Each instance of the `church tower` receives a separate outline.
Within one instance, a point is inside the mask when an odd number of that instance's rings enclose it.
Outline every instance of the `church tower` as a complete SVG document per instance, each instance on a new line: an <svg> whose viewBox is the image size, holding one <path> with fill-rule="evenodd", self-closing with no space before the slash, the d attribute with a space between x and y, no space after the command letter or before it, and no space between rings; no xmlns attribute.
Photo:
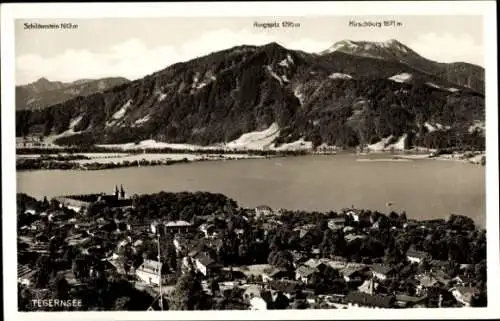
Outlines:
<svg viewBox="0 0 500 321"><path fill-rule="evenodd" d="M119 191L117 185L115 185L114 194L114 195L116 198L117 200L119 197Z"/></svg>
<svg viewBox="0 0 500 321"><path fill-rule="evenodd" d="M123 185L121 185L120 192L120 199L124 199L126 198L126 194L124 190Z"/></svg>

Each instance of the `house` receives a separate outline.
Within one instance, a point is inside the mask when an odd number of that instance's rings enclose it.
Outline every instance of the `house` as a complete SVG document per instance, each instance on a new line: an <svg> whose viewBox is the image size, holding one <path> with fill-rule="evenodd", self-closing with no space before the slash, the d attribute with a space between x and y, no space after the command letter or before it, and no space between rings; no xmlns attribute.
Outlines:
<svg viewBox="0 0 500 321"><path fill-rule="evenodd" d="M268 290L264 290L261 285L253 284L244 285L244 291L242 295L245 301L249 303L249 310L268 310L272 303L272 295Z"/></svg>
<svg viewBox="0 0 500 321"><path fill-rule="evenodd" d="M305 262L307 258L306 255L303 254L297 251L293 250L294 251L290 251L290 253L292 256L293 264L296 269L298 267Z"/></svg>
<svg viewBox="0 0 500 321"><path fill-rule="evenodd" d="M465 287L467 286L471 286L474 281L474 280L466 276L462 276L457 276L450 280L457 286Z"/></svg>
<svg viewBox="0 0 500 321"><path fill-rule="evenodd" d="M293 230L294 231L299 233L299 238L301 239L305 237L315 226L314 224L307 224L298 227Z"/></svg>
<svg viewBox="0 0 500 321"><path fill-rule="evenodd" d="M360 218L360 211L353 209L347 209L349 210L344 210L346 215L351 217L353 221L358 222L359 222Z"/></svg>
<svg viewBox="0 0 500 321"><path fill-rule="evenodd" d="M197 271L198 271L202 274L207 277L216 276L221 269L223 267L219 264L213 259L206 254L204 253L198 253L194 258L194 265Z"/></svg>
<svg viewBox="0 0 500 321"><path fill-rule="evenodd" d="M193 248L194 250L198 244L196 240L188 238L182 235L178 234L173 238L173 244L176 250L176 254L186 253L190 251L192 252L190 256L193 257L197 254L198 254L198 251L194 252L193 253Z"/></svg>
<svg viewBox="0 0 500 321"><path fill-rule="evenodd" d="M290 274L286 269L282 268L270 267L272 268L266 269L263 271L262 276L263 282L270 282L276 280L286 279L290 277Z"/></svg>
<svg viewBox="0 0 500 321"><path fill-rule="evenodd" d="M288 299L290 299L294 293L300 289L301 289L301 283L297 281L291 280L285 280L279 281L275 280L270 282L270 286L272 290L283 293Z"/></svg>
<svg viewBox="0 0 500 321"><path fill-rule="evenodd" d="M333 230L337 230L342 229L345 225L345 217L341 216L339 216L328 220L328 228L332 229Z"/></svg>
<svg viewBox="0 0 500 321"><path fill-rule="evenodd" d="M425 275L420 275L415 277L418 282L418 284L416 288L416 294L419 296L427 294L428 289L439 286L447 286L449 282L449 281L440 277L436 277L432 274L423 274Z"/></svg>
<svg viewBox="0 0 500 321"><path fill-rule="evenodd" d="M457 286L458 287L454 287L449 290L453 295L457 301L467 307L470 307L472 301L474 297L477 293L477 289L473 287L469 287Z"/></svg>
<svg viewBox="0 0 500 321"><path fill-rule="evenodd" d="M357 291L351 291L345 296L344 301L350 307L355 307L378 308L392 308L394 305L395 297L390 295L372 295L364 293Z"/></svg>
<svg viewBox="0 0 500 321"><path fill-rule="evenodd" d="M262 298L259 296L255 296L257 297L253 297L249 300L250 304L250 310L267 310L268 308L268 302L267 302Z"/></svg>
<svg viewBox="0 0 500 321"><path fill-rule="evenodd" d="M197 228L202 232L203 232L206 238L208 238L216 236L216 229L215 225L211 224L203 223Z"/></svg>
<svg viewBox="0 0 500 321"><path fill-rule="evenodd" d="M370 280L366 280L363 284L358 287L358 291L364 293L368 294L373 295L378 287L378 283L375 282L374 279L368 279Z"/></svg>
<svg viewBox="0 0 500 321"><path fill-rule="evenodd" d="M409 249L406 254L406 255L408 259L411 263L416 263L420 264L421 263L425 260L429 260L432 258L431 257L427 252L419 251L413 249Z"/></svg>
<svg viewBox="0 0 500 321"><path fill-rule="evenodd" d="M327 265L336 270L340 270L347 266L348 263L347 262L343 260L340 260L338 258L334 259L328 260Z"/></svg>
<svg viewBox="0 0 500 321"><path fill-rule="evenodd" d="M363 235L357 234L359 235L351 234L346 234L344 238L348 244L349 243L350 243L357 240L363 240L367 238L369 236L365 235Z"/></svg>
<svg viewBox="0 0 500 321"><path fill-rule="evenodd" d="M36 231L40 231L45 229L46 228L46 224L40 220L36 220L38 221L34 221L30 226L30 230Z"/></svg>
<svg viewBox="0 0 500 321"><path fill-rule="evenodd" d="M131 242L130 237L126 237L117 244L117 248L119 249L123 247L128 245Z"/></svg>
<svg viewBox="0 0 500 321"><path fill-rule="evenodd" d="M19 283L26 286L30 286L32 284L36 271L31 269L30 267L26 265L22 265L18 264L18 275L17 279Z"/></svg>
<svg viewBox="0 0 500 321"><path fill-rule="evenodd" d="M255 208L255 215L257 218L265 216L268 216L273 214L273 211L269 206L265 205L260 205L256 207Z"/></svg>
<svg viewBox="0 0 500 321"><path fill-rule="evenodd" d="M24 214L35 215L36 215L36 210L32 209L26 209L24 213Z"/></svg>
<svg viewBox="0 0 500 321"><path fill-rule="evenodd" d="M312 248L310 254L310 256L317 259L318 258L321 256L321 252L319 248Z"/></svg>
<svg viewBox="0 0 500 321"><path fill-rule="evenodd" d="M473 269L474 268L474 264L461 264L460 263L459 268L461 271Z"/></svg>
<svg viewBox="0 0 500 321"><path fill-rule="evenodd" d="M190 223L186 221L182 220L177 220L179 221L172 221L165 224L164 225L164 229L166 233L187 233L193 230L193 225Z"/></svg>
<svg viewBox="0 0 500 321"><path fill-rule="evenodd" d="M194 270L194 265L192 257L186 256L182 258L181 263L181 272L184 274Z"/></svg>
<svg viewBox="0 0 500 321"><path fill-rule="evenodd" d="M151 225L150 224L140 223L128 223L126 224L126 228L128 231L132 231L136 233L140 233L150 231L151 227Z"/></svg>
<svg viewBox="0 0 500 321"><path fill-rule="evenodd" d="M351 226L347 226L343 228L344 235L345 233L346 235L350 233L353 233L355 231L354 227Z"/></svg>
<svg viewBox="0 0 500 321"><path fill-rule="evenodd" d="M153 285L160 285L160 272L163 265L159 262L154 260L150 260L146 259L135 271L137 277L142 281L148 284Z"/></svg>
<svg viewBox="0 0 500 321"><path fill-rule="evenodd" d="M312 258L312 259L307 260L303 265L313 269L315 270L319 270L322 269L326 267L329 261L328 259L316 259Z"/></svg>
<svg viewBox="0 0 500 321"><path fill-rule="evenodd" d="M366 267L354 264L349 264L344 267L344 268L340 270L340 272L346 282L361 282L363 277L363 273L366 269Z"/></svg>
<svg viewBox="0 0 500 321"><path fill-rule="evenodd" d="M224 241L220 238L218 237L214 237L212 238L211 238L204 240L206 245L207 246L212 249L214 249L218 254L221 251L224 245Z"/></svg>
<svg viewBox="0 0 500 321"><path fill-rule="evenodd" d="M295 271L295 276L296 280L306 283L306 284L309 283L311 277L316 271L316 270L312 268L305 265L301 265L303 266L299 266Z"/></svg>
<svg viewBox="0 0 500 321"><path fill-rule="evenodd" d="M395 273L395 271L394 267L384 264L374 264L371 268L372 274L374 278L384 281L385 280L392 277Z"/></svg>
<svg viewBox="0 0 500 321"><path fill-rule="evenodd" d="M404 294L396 294L395 299L395 305L401 308L426 308L427 298L428 300L427 296L420 296L422 297L415 296L411 296Z"/></svg>
<svg viewBox="0 0 500 321"><path fill-rule="evenodd" d="M70 196L59 196L61 197L56 197L55 199L59 204L60 208L65 207L77 213L85 213L88 207L90 206L91 202L81 200L74 198Z"/></svg>
<svg viewBox="0 0 500 321"><path fill-rule="evenodd" d="M39 241L34 244L33 244L29 247L29 251L35 252L40 254L44 254L49 253L49 243L47 242Z"/></svg>
<svg viewBox="0 0 500 321"><path fill-rule="evenodd" d="M154 234L157 234L159 232L160 222L156 220L150 223L150 232Z"/></svg>
<svg viewBox="0 0 500 321"><path fill-rule="evenodd" d="M439 271L435 271L431 272L431 274L439 283L440 284L446 287L448 287L452 280L450 280L450 278L444 271L438 270Z"/></svg>
<svg viewBox="0 0 500 321"><path fill-rule="evenodd" d="M144 242L140 239L136 240L132 245L132 249L134 253L140 252L139 251Z"/></svg>
<svg viewBox="0 0 500 321"><path fill-rule="evenodd" d="M183 238L177 235L176 235L173 240L173 244L176 250L177 255L178 254L184 251L185 249L186 240Z"/></svg>
<svg viewBox="0 0 500 321"><path fill-rule="evenodd" d="M245 234L245 230L243 229L235 229L234 232L237 236L239 238L240 238Z"/></svg>
<svg viewBox="0 0 500 321"><path fill-rule="evenodd" d="M438 260L431 260L430 264L431 266L431 270L434 271L442 270L446 269L449 265L449 263L448 261Z"/></svg>

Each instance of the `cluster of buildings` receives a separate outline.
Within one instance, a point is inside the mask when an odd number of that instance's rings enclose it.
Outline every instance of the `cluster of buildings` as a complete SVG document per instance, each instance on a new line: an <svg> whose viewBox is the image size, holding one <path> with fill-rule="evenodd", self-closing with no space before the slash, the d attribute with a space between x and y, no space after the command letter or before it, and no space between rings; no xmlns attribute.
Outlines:
<svg viewBox="0 0 500 321"><path fill-rule="evenodd" d="M137 283L153 288L165 283L165 274L162 263L156 259L147 258L138 266L126 272L120 264L120 249L127 245L136 253L141 253L146 243L156 242L165 235L173 235L172 242L179 260L181 272L195 271L206 280L224 276L220 283L221 289L239 288L243 293L242 298L248 309L259 310L271 308L276 302L278 296L286 297L291 308L297 299L297 291L303 293L308 306L321 304L330 308L403 308L428 306L429 289L436 287L448 289L448 293L461 305L470 306L473 298L477 291L466 278L460 277L450 278L444 271L445 262L432 260L429 254L412 248L406 254L406 261L418 265L428 262L431 268L413 276L414 293L395 292L390 294L379 290L382 284L398 277L396 267L380 263L368 264L349 262L343 257L321 258L319 249L315 248L308 254L292 250L293 268L286 269L268 264L241 266L225 266L208 252L200 249L197 241L201 239L212 248L220 248L224 241L219 237L218 228L208 220L196 225L191 221L165 221L155 220L138 224L133 224L127 221L100 217L94 221L86 221L82 215L60 222L59 228L69 228L70 232L66 242L71 245L80 247L83 253L96 253L116 268L117 272L135 276ZM70 208L79 213L83 213L92 203L99 202L107 206L125 208L132 205L122 188L115 187L114 193L110 195L101 194L81 196L69 196L56 198L62 206ZM340 282L346 285L347 291L338 291L317 295L314 290L314 277L326 268L330 268L338 272ZM345 209L343 215L328 220L328 228L335 231L343 229L347 243L368 236L355 231L346 223L347 219L356 222L360 220L360 213L353 209ZM274 228L280 225L280 213L267 206L259 206L249 212L245 219L265 227ZM38 227L34 221L34 231L30 225L25 232L23 243L30 243L29 251L47 251L48 241L41 239L37 241L36 232L44 230L44 226ZM19 265L18 270L18 282L29 287L34 273L27 265ZM315 227L307 224L294 228L301 239ZM92 241L101 238L111 239L114 243L113 248L103 248L100 244ZM245 230L235 230L236 235L243 235ZM437 305L441 305L443 298L441 294ZM212 291L205 285L207 293ZM371 228L376 228L376 221Z"/></svg>

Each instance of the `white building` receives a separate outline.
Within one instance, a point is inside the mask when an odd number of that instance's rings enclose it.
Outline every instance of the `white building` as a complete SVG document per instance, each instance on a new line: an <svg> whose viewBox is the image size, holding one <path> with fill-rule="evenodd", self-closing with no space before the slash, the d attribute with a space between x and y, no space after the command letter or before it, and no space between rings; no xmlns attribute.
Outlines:
<svg viewBox="0 0 500 321"><path fill-rule="evenodd" d="M296 275L295 276L296 280L300 281L304 283L309 283L310 279L315 272L317 270L306 265L301 265L303 266L298 267L295 272Z"/></svg>
<svg viewBox="0 0 500 321"><path fill-rule="evenodd" d="M200 272L202 274L207 277L215 275L219 271L221 267L215 260L208 256L203 253L199 253L194 259L194 263L196 270Z"/></svg>
<svg viewBox="0 0 500 321"><path fill-rule="evenodd" d="M449 290L452 293L456 300L462 304L467 307L470 307L472 299L473 299L475 292L476 294L476 289L472 287L455 287Z"/></svg>
<svg viewBox="0 0 500 321"><path fill-rule="evenodd" d="M419 264L423 262L421 261L427 260L425 259L430 260L431 258L429 254L425 252L421 251L417 251L415 250L409 249L406 254L408 259L411 263L417 263Z"/></svg>
<svg viewBox="0 0 500 321"><path fill-rule="evenodd" d="M255 208L255 213L256 217L267 216L273 214L273 210L268 206L264 205L260 205Z"/></svg>
<svg viewBox="0 0 500 321"><path fill-rule="evenodd" d="M351 216L353 220L353 221L358 222L359 222L359 213L357 213L357 212L353 210L348 210L350 211L347 211L346 215Z"/></svg>
<svg viewBox="0 0 500 321"><path fill-rule="evenodd" d="M160 284L159 280L160 272L162 265L160 262L152 260L144 260L143 264L136 270L136 276L142 281L148 284L156 285Z"/></svg>
<svg viewBox="0 0 500 321"><path fill-rule="evenodd" d="M260 297L254 297L250 299L250 310L267 310L267 302L263 299Z"/></svg>
<svg viewBox="0 0 500 321"><path fill-rule="evenodd" d="M29 287L33 280L34 274L35 276L36 271L33 270L26 265L19 265L18 263L18 283Z"/></svg>

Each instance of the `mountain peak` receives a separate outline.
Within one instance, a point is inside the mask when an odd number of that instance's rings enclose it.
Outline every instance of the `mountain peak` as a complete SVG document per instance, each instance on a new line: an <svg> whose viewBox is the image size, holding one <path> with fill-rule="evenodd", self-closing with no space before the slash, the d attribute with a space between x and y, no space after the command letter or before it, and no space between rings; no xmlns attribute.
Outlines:
<svg viewBox="0 0 500 321"><path fill-rule="evenodd" d="M47 79L48 78L43 77L40 78L33 83L36 84L46 84L51 82Z"/></svg>
<svg viewBox="0 0 500 321"><path fill-rule="evenodd" d="M320 54L328 54L334 52L340 52L355 55L381 59L388 59L392 60L405 61L409 58L421 58L418 54L408 47L395 39L389 39L385 41L376 42L370 41L359 41L343 40L338 42Z"/></svg>
<svg viewBox="0 0 500 321"><path fill-rule="evenodd" d="M275 41L268 43L262 46L263 49L272 50L287 50L286 48L277 42L273 42Z"/></svg>
<svg viewBox="0 0 500 321"><path fill-rule="evenodd" d="M396 39L391 39L384 41L380 42L362 41L354 41L346 39L337 42L332 46L322 53L330 53L336 51L340 51L347 52L352 51L367 50L381 48L389 48L391 47L395 49L401 50L406 52L409 48L400 42Z"/></svg>

